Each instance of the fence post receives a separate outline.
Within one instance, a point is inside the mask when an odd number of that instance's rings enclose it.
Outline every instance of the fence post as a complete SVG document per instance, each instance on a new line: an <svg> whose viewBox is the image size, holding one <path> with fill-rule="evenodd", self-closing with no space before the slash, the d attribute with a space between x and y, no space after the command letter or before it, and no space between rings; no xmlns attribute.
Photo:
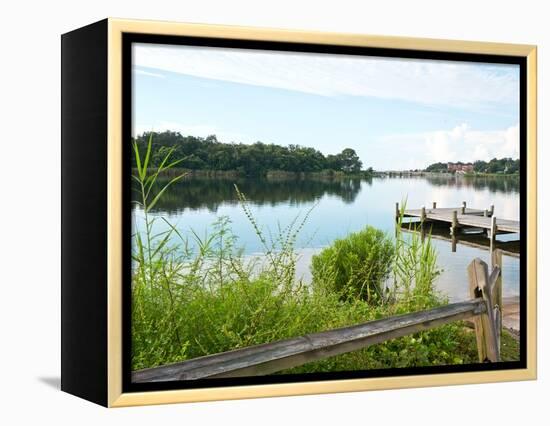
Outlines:
<svg viewBox="0 0 550 426"><path fill-rule="evenodd" d="M491 216L491 220L490 241L490 249L491 257L496 247L496 239L497 229L496 220L496 216Z"/></svg>
<svg viewBox="0 0 550 426"><path fill-rule="evenodd" d="M492 293L489 280L487 264L478 258L472 261L468 267L468 272L470 287L470 293L472 298L483 298L486 305L486 312L478 316L474 317L474 321L479 361L483 362L487 361L494 362L500 361L500 349L497 338L494 314L494 305L492 301Z"/></svg>
<svg viewBox="0 0 550 426"><path fill-rule="evenodd" d="M502 314L503 310L502 291L502 250L496 249L492 254L492 263L493 272L490 277L493 278L493 273L495 272L495 268L498 268L498 272L494 279L494 282L491 282L493 299L494 313L496 324L496 330L498 345L500 349L500 343L502 332Z"/></svg>

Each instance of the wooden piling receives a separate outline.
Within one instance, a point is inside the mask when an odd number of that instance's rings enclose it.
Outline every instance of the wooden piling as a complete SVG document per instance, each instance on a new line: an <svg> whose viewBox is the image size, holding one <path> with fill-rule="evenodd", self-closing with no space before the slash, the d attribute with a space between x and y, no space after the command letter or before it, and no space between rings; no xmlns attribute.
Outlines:
<svg viewBox="0 0 550 426"><path fill-rule="evenodd" d="M493 216L494 214L494 205L491 205L490 208L489 213L490 211L490 216Z"/></svg>
<svg viewBox="0 0 550 426"><path fill-rule="evenodd" d="M451 243L452 253L456 252L457 241L458 225L457 211L455 210L454 209L452 216L452 223L450 231L451 235Z"/></svg>
<svg viewBox="0 0 550 426"><path fill-rule="evenodd" d="M425 206L422 206L421 211L421 241L424 242L425 238L425 229L426 211Z"/></svg>
<svg viewBox="0 0 550 426"><path fill-rule="evenodd" d="M457 211L456 210L452 212L452 221L450 230L451 234L451 235L455 235L457 231L458 223Z"/></svg>
<svg viewBox="0 0 550 426"><path fill-rule="evenodd" d="M451 250L454 254L456 252L458 239L457 236L453 234L451 238Z"/></svg>
<svg viewBox="0 0 550 426"><path fill-rule="evenodd" d="M466 201L463 201L462 203L461 214L463 214L463 216L466 212L466 205L467 205Z"/></svg>
<svg viewBox="0 0 550 426"><path fill-rule="evenodd" d="M400 217L400 213L399 202L396 202L395 209L395 219L396 223L398 222Z"/></svg>
<svg viewBox="0 0 550 426"><path fill-rule="evenodd" d="M435 209L437 208L437 203L434 201L432 204L432 208Z"/></svg>

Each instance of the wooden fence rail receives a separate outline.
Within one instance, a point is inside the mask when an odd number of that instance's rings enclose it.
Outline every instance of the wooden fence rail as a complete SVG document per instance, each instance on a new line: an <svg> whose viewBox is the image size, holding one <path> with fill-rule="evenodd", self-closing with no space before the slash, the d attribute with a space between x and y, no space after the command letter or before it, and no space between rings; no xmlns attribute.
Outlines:
<svg viewBox="0 0 550 426"><path fill-rule="evenodd" d="M353 326L336 329L201 357L173 364L132 372L132 381L137 383L231 377L264 375L299 366L304 364L364 348L368 346L430 329L453 322L470 318L474 319L479 358L481 362L488 361L495 362L500 360L499 342L500 338L499 306L494 304L494 294L500 291L497 287L501 285L500 273L500 265L495 265L490 277L487 272L487 265L479 259L474 259L468 269L470 284L471 300L446 305L428 310L390 317Z"/></svg>

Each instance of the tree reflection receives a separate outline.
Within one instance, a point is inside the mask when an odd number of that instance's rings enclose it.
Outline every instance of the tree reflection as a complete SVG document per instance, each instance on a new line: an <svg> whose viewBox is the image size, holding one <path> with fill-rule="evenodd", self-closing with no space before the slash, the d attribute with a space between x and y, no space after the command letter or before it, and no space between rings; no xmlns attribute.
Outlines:
<svg viewBox="0 0 550 426"><path fill-rule="evenodd" d="M444 176L427 176L420 179L425 179L431 184L435 186L443 186L459 188L472 188L478 190L486 189L493 193L499 192L506 193L519 193L520 187L520 179L516 176Z"/></svg>
<svg viewBox="0 0 550 426"><path fill-rule="evenodd" d="M290 206L314 202L326 195L337 197L347 204L353 203L361 190L361 184L372 185L372 179L357 179L345 178L323 179L294 179L276 178L272 179L226 178L188 177L172 185L164 194L153 210L157 212L177 213L187 209L196 210L206 208L211 211L216 212L221 204L238 204L234 185L238 186L241 192L245 194L248 200L255 205L269 205L273 206L284 203Z"/></svg>

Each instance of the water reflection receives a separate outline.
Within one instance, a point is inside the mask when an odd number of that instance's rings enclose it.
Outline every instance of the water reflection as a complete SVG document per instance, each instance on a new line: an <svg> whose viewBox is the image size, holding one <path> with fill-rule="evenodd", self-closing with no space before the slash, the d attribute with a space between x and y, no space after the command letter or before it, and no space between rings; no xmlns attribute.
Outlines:
<svg viewBox="0 0 550 426"><path fill-rule="evenodd" d="M458 176L456 177L452 176L446 177L430 176L425 178L428 182L434 186L444 186L460 188L471 188L479 190L487 189L489 191L493 193L499 192L502 193L519 193L520 185L520 181L519 177L512 176L510 177L500 177L492 176L482 177Z"/></svg>
<svg viewBox="0 0 550 426"><path fill-rule="evenodd" d="M179 213L187 209L195 210L206 208L212 212L217 212L221 203L236 204L237 200L234 185L237 185L251 203L258 205L267 205L287 204L291 206L314 202L326 195L335 196L347 204L354 203L360 191L362 182L372 186L372 179L295 179L275 178L267 179L190 177L175 183L163 196L154 209L155 212ZM520 184L519 178L511 177L425 176L427 177L381 178L374 178L379 181L390 180L400 180L407 181L416 180L428 183L435 188L487 190L492 193L519 194Z"/></svg>
<svg viewBox="0 0 550 426"><path fill-rule="evenodd" d="M240 191L245 194L247 199L255 205L272 205L285 204L292 206L315 202L325 195L337 197L346 204L350 204L354 202L361 189L361 182L371 185L373 180L349 179L259 179L235 178L206 178L190 177L175 183L164 194L153 210L155 212L166 212L170 214L180 213L187 209L196 210L205 208L212 212L217 212L222 203L234 204L238 202L234 185L237 185Z"/></svg>
<svg viewBox="0 0 550 426"><path fill-rule="evenodd" d="M435 187L440 187L442 186L460 188L471 188L481 190L487 190L493 193L499 192L502 193L519 193L520 187L520 182L519 175L496 176L477 176L457 175L443 174L439 175L435 174L413 175L393 175L388 179L394 179L426 181Z"/></svg>

